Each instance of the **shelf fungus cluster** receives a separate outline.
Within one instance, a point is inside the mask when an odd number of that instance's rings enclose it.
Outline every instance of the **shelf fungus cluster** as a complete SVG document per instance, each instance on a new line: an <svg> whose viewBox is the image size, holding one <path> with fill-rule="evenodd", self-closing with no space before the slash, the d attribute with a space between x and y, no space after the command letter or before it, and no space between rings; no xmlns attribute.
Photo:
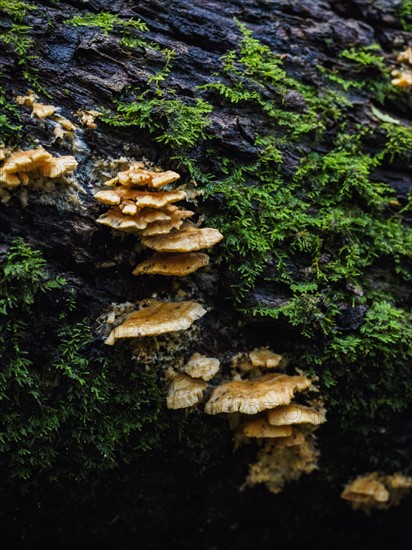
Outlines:
<svg viewBox="0 0 412 550"><path fill-rule="evenodd" d="M292 401L296 395L309 390L313 382L304 374L290 375L282 373L259 374L257 378L251 378L262 368L274 368L255 360L258 366L255 371L250 369L250 378L235 380L222 384L215 389L205 407L207 414L218 414L225 413L234 417L230 423L236 431L235 440L237 445L256 439L260 446L257 461L250 465L245 485L252 486L262 483L273 493L279 493L286 482L300 478L301 473L311 473L317 466L318 454L314 432L319 425L325 422L325 412L320 401L309 406ZM249 356L255 358L253 351Z"/></svg>
<svg viewBox="0 0 412 550"><path fill-rule="evenodd" d="M210 228L200 228L185 221L194 215L193 211L178 207L175 203L186 199L186 192L181 189L164 191L164 187L177 181L180 177L176 172L151 170L146 169L142 163L133 162L128 169L120 172L105 184L109 188L96 192L95 197L100 203L111 206L110 210L99 217L97 222L116 230L134 234L139 237L142 245L154 251L153 255L139 263L133 271L134 275L186 276L209 264L209 255L198 251L210 248L219 242L223 237L218 230ZM113 345L118 338L125 338L157 335L173 331L184 330L206 312L201 305L194 302L158 302L155 304L131 314L122 325L113 330L106 342Z"/></svg>
<svg viewBox="0 0 412 550"><path fill-rule="evenodd" d="M391 74L394 78L391 81L392 85L404 89L410 88L412 85L412 46L410 46L405 50L399 53L397 60L401 65L399 69L393 70Z"/></svg>
<svg viewBox="0 0 412 550"><path fill-rule="evenodd" d="M224 415L235 432L236 446L255 441L260 445L257 462L250 466L245 485L250 486L262 483L273 493L281 491L285 483L299 478L302 473L311 473L317 466L318 452L316 446L315 429L325 421L325 412L321 400L313 401L306 405L293 401L297 394L303 395L312 388L312 382L302 371L292 375L278 372L264 373L268 369L273 369L285 363L281 356L264 347L249 353L238 354L231 361L232 380L224 380L219 385L206 383L220 373L219 360L196 354L192 356L184 368L184 373L168 372L169 382L167 402L169 408L188 408L199 404L208 396L203 410L210 415Z"/></svg>
<svg viewBox="0 0 412 550"><path fill-rule="evenodd" d="M177 373L170 369L167 375L170 382L167 397L167 408L174 409L188 408L198 404L202 400L204 392L208 387L208 382L219 372L220 366L220 360L197 353L193 354L184 368L184 373Z"/></svg>
<svg viewBox="0 0 412 550"><path fill-rule="evenodd" d="M358 477L347 484L341 494L341 498L349 502L354 510L361 510L368 514L374 509L379 509L383 510L399 504L401 500L412 488L412 478L404 476L403 474L397 473L389 475L373 472Z"/></svg>
<svg viewBox="0 0 412 550"><path fill-rule="evenodd" d="M41 147L36 149L14 152L7 155L2 166L0 168L0 182L4 184L7 188L13 188L22 185L26 186L34 181L42 178L51 179L56 179L74 171L78 164L73 156L67 156L55 157Z"/></svg>

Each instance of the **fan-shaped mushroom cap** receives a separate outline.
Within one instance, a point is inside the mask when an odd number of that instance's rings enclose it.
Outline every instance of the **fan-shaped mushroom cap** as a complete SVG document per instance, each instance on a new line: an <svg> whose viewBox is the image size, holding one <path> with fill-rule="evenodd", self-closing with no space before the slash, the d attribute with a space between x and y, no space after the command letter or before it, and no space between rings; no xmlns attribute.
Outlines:
<svg viewBox="0 0 412 550"><path fill-rule="evenodd" d="M105 343L112 346L118 338L134 338L146 336L156 336L161 334L188 329L193 323L204 315L206 311L200 304L190 301L184 302L157 302L136 312L131 313L122 324L115 328L110 334Z"/></svg>
<svg viewBox="0 0 412 550"><path fill-rule="evenodd" d="M391 80L391 84L397 87L405 89L411 87L412 85L412 71L403 71L395 70L391 73L395 78Z"/></svg>
<svg viewBox="0 0 412 550"><path fill-rule="evenodd" d="M377 503L384 503L388 501L390 497L390 494L383 484L379 480L378 472L374 472L357 478L345 486L344 490L341 494L341 498L349 501L353 503L360 503L364 505L372 507Z"/></svg>
<svg viewBox="0 0 412 550"><path fill-rule="evenodd" d="M171 232L173 228L174 229L179 229L185 219L189 217L193 216L194 212L187 210L181 210L173 205L164 207L168 209L168 213L169 219L162 221L156 221L152 223L142 230L139 234L143 237L148 237L167 234Z"/></svg>
<svg viewBox="0 0 412 550"><path fill-rule="evenodd" d="M412 46L410 46L405 50L401 52L400 52L397 58L397 61L400 63L404 62L412 65Z"/></svg>
<svg viewBox="0 0 412 550"><path fill-rule="evenodd" d="M36 100L39 97L32 91L28 91L27 96L17 96L16 101L18 104L32 107L32 112L37 118L42 119L52 115L56 112L56 107L52 105L46 105L36 102Z"/></svg>
<svg viewBox="0 0 412 550"><path fill-rule="evenodd" d="M255 414L261 411L282 405L289 404L293 397L295 392L302 391L310 387L311 381L305 376L291 376L275 373L277 374L269 374L253 380L242 380L229 382L217 387L213 392L211 397L206 405L205 410L208 414L213 414L237 412L248 414Z"/></svg>
<svg viewBox="0 0 412 550"><path fill-rule="evenodd" d="M159 252L192 252L211 247L218 243L224 237L218 230L210 228L199 228L190 226L182 230L174 232L167 235L161 235L153 237L142 238L142 244Z"/></svg>
<svg viewBox="0 0 412 550"><path fill-rule="evenodd" d="M265 438L280 438L287 437L292 435L292 428L289 426L273 426L269 424L266 418L262 417L251 421L244 425L243 430L244 434L248 437Z"/></svg>
<svg viewBox="0 0 412 550"><path fill-rule="evenodd" d="M260 348L256 349L249 353L249 356L253 367L260 367L273 368L277 367L282 359L282 356L277 354L266 348Z"/></svg>
<svg viewBox="0 0 412 550"><path fill-rule="evenodd" d="M202 378L203 380L208 381L219 371L220 366L220 362L217 358L213 358L202 355L198 353L194 353L190 358L187 364L184 369L187 374L194 378Z"/></svg>
<svg viewBox="0 0 412 550"><path fill-rule="evenodd" d="M137 265L133 272L134 275L141 275L145 274L154 275L177 276L185 276L196 271L196 270L209 264L209 256L205 254L199 253L167 254L157 253L150 258Z"/></svg>
<svg viewBox="0 0 412 550"><path fill-rule="evenodd" d="M135 190L128 187L121 186L110 190L103 190L98 192L93 196L101 203L115 206L120 204L124 201L131 201L135 203L138 208L148 207L153 208L161 208L169 204L182 200L186 198L186 193L182 190L166 192L148 192Z"/></svg>
<svg viewBox="0 0 412 550"><path fill-rule="evenodd" d="M76 169L78 165L78 163L73 156L63 156L61 157L48 159L41 163L40 168L40 172L44 177L55 178L59 177Z"/></svg>
<svg viewBox="0 0 412 550"><path fill-rule="evenodd" d="M21 172L27 172L37 170L42 163L53 158L51 154L45 151L42 147L37 149L17 152L14 153L7 159L2 168L5 173L13 174Z"/></svg>
<svg viewBox="0 0 412 550"><path fill-rule="evenodd" d="M180 179L180 175L174 171L158 172L144 169L142 163L132 163L128 170L118 173L116 177L106 182L106 185L114 185L118 184L131 187L132 185L145 186L152 188L159 188Z"/></svg>
<svg viewBox="0 0 412 550"><path fill-rule="evenodd" d="M64 174L64 173L71 172L79 165L73 156L66 156L54 158L53 156L42 148L37 149L16 152L9 156L3 165L0 169L0 181L11 187L15 187L21 184L27 185L30 179L28 173L30 172L37 171L44 177L55 178Z"/></svg>
<svg viewBox="0 0 412 550"><path fill-rule="evenodd" d="M268 420L271 425L278 426L301 424L309 424L318 425L326 421L324 410L320 409L319 410L298 404L291 403L287 405L280 406L268 411Z"/></svg>
<svg viewBox="0 0 412 550"><path fill-rule="evenodd" d="M201 380L194 379L184 374L177 374L172 380L169 387L167 397L167 409L177 409L190 407L198 403L202 398L204 392L207 387L207 383Z"/></svg>
<svg viewBox="0 0 412 550"><path fill-rule="evenodd" d="M145 228L151 223L161 220L170 220L170 215L160 210L144 208L135 215L133 216L123 214L119 208L116 207L100 216L96 221L102 225L106 225L114 229L130 232L136 232Z"/></svg>

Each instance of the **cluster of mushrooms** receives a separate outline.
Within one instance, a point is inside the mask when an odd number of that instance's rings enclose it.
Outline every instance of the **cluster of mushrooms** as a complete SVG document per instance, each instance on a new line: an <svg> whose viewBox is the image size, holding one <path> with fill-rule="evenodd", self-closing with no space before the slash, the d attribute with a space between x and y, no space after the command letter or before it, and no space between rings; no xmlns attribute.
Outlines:
<svg viewBox="0 0 412 550"><path fill-rule="evenodd" d="M392 71L391 74L394 77L391 81L392 85L401 88L406 89L412 87L412 45L405 49L407 50L401 51L397 57L397 61L401 64L401 67Z"/></svg>
<svg viewBox="0 0 412 550"><path fill-rule="evenodd" d="M399 504L402 498L409 492L412 487L412 478L407 477L400 473L388 475L373 472L358 477L346 485L340 497L349 502L354 510L361 510L370 515L371 509L379 509L384 510Z"/></svg>
<svg viewBox="0 0 412 550"><path fill-rule="evenodd" d="M76 160L73 156L68 156L54 157L42 147L39 148L11 153L8 149L0 149L0 160L5 160L0 169L0 182L10 189L21 185L26 186L35 181L42 179L56 179L75 170L78 164Z"/></svg>
<svg viewBox="0 0 412 550"><path fill-rule="evenodd" d="M219 373L219 360L196 354L191 357L185 367L183 373L167 372L170 382L167 400L168 407L173 409L192 407L201 401L205 392L210 389L209 397L204 407L206 413L212 415L223 415L228 418L231 427L235 432L235 443L237 448L241 444L257 441L260 446L257 462L250 465L246 485L250 486L262 483L273 493L279 493L286 482L299 478L302 473L309 473L317 467L318 452L316 448L314 432L319 425L325 421L325 413L321 400L314 401L308 406L293 401L295 394L305 392L312 386L312 382L305 374L289 375L282 372L269 373L265 371L282 366L282 357L266 348L261 348L248 353L241 353L231 359L231 380L210 387L208 382Z"/></svg>
<svg viewBox="0 0 412 550"><path fill-rule="evenodd" d="M143 163L133 162L127 170L118 173L116 177L105 183L110 189L98 191L94 197L100 202L113 208L98 218L97 222L116 230L132 233L138 236L142 245L154 251L153 255L139 264L133 271L133 275L185 276L209 264L209 256L199 250L210 248L219 242L223 237L218 230L210 228L201 228L186 221L195 212L179 208L175 203L186 199L186 192L182 190L160 190L165 186L178 180L180 175L170 170L165 172L145 169ZM189 328L193 323L207 312L201 304L192 301L170 302L153 301L148 306L129 314L122 324L113 329L105 343L112 346L117 339L159 335Z"/></svg>

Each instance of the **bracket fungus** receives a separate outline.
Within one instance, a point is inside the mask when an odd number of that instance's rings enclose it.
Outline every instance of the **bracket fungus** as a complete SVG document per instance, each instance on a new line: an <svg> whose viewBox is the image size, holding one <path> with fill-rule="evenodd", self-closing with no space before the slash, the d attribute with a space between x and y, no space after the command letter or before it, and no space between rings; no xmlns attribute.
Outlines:
<svg viewBox="0 0 412 550"><path fill-rule="evenodd" d="M37 102L38 97L33 91L29 90L26 96L17 96L15 101L20 105L32 107L32 113L36 118L41 119L46 118L54 114L57 110L55 106L51 105L45 105Z"/></svg>
<svg viewBox="0 0 412 550"><path fill-rule="evenodd" d="M400 53L397 58L397 61L402 64L400 69L396 69L391 72L391 75L394 77L391 81L392 85L401 88L406 89L412 86L412 47L410 46Z"/></svg>
<svg viewBox="0 0 412 550"><path fill-rule="evenodd" d="M317 409L294 403L290 403L289 405L281 406L268 411L268 422L274 426L283 426L299 424L304 424L319 425L325 422L325 411L322 409Z"/></svg>
<svg viewBox="0 0 412 550"><path fill-rule="evenodd" d="M165 172L149 170L144 168L143 164L139 162L135 162L130 165L128 170L120 172L112 179L106 182L105 185L110 186L114 186L119 185L129 187L134 185L147 187L155 189L159 188L176 181L180 178L179 174L170 170Z"/></svg>
<svg viewBox="0 0 412 550"><path fill-rule="evenodd" d="M134 275L146 275L180 276L185 276L209 264L209 256L202 253L196 253L168 254L156 253L150 258L143 261L137 265L133 272Z"/></svg>
<svg viewBox="0 0 412 550"><path fill-rule="evenodd" d="M409 492L412 487L412 479L398 473L386 475L373 472L358 477L346 485L341 494L341 498L349 502L354 510L361 510L369 514L372 509L386 509L398 505L403 497Z"/></svg>
<svg viewBox="0 0 412 550"><path fill-rule="evenodd" d="M143 308L128 315L125 321L119 326L112 330L105 343L109 345L113 345L117 339L128 338L135 338L147 336L157 336L162 334L186 329L190 327L192 323L202 317L207 312L200 304L190 301L182 302L156 302L147 307Z"/></svg>
<svg viewBox="0 0 412 550"><path fill-rule="evenodd" d="M247 437L254 438L280 438L287 437L291 436L293 432L291 426L276 426L270 425L266 417L262 417L253 420L247 423L243 427L243 432Z"/></svg>
<svg viewBox="0 0 412 550"><path fill-rule="evenodd" d="M205 356L198 353L194 353L190 358L184 369L187 374L194 378L200 378L206 381L210 380L218 373L220 366L220 362L218 359Z"/></svg>
<svg viewBox="0 0 412 550"><path fill-rule="evenodd" d="M153 249L158 252L177 252L181 253L198 251L206 248L210 248L222 240L223 237L218 230L211 228L198 228L193 226L189 226L177 232L142 239L142 244L147 247Z"/></svg>
<svg viewBox="0 0 412 550"><path fill-rule="evenodd" d="M253 367L275 368L278 367L282 359L282 356L273 352L267 348L258 348L249 353L249 357Z"/></svg>
<svg viewBox="0 0 412 550"><path fill-rule="evenodd" d="M183 374L176 374L172 376L167 395L167 409L178 409L191 407L199 403L203 396L203 394L208 385L205 381L193 378L190 376Z"/></svg>
<svg viewBox="0 0 412 550"><path fill-rule="evenodd" d="M184 220L194 215L192 211L178 208L175 203L188 197L184 190L155 191L159 188L176 181L180 178L179 174L170 170L165 172L145 169L143 163L133 162L128 169L118 173L114 178L105 183L113 188L96 192L95 197L99 202L112 206L111 210L98 218L97 222L117 230L135 233L141 238L141 244L158 252L138 265L132 273L136 275L155 274L170 276L185 276L209 264L209 257L205 254L196 254L192 253L205 248L209 248L224 238L217 230L209 228L199 228L190 224L183 227ZM148 188L136 190L134 186Z"/></svg>
<svg viewBox="0 0 412 550"><path fill-rule="evenodd" d="M10 155L5 161L2 167L0 167L0 182L11 188L21 185L28 185L32 177L42 177L55 179L75 170L78 164L73 156L54 157L41 147L37 149L15 152Z"/></svg>
<svg viewBox="0 0 412 550"><path fill-rule="evenodd" d="M277 406L289 404L295 393L302 391L310 387L311 383L310 379L303 375L293 376L275 373L277 374L269 374L253 380L237 380L220 385L215 389L206 405L205 410L208 414L213 414L239 412L246 414L255 414L267 409L272 409Z"/></svg>

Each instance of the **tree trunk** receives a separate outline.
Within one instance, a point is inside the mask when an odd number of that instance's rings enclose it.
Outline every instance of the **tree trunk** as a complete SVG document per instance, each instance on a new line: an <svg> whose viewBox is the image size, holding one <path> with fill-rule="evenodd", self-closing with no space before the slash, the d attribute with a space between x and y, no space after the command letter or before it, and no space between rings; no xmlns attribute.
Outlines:
<svg viewBox="0 0 412 550"><path fill-rule="evenodd" d="M32 175L29 184L12 187L0 183L0 311L2 351L1 409L4 420L0 442L0 466L3 477L1 523L11 543L22 546L53 541L65 545L108 542L123 547L161 548L165 542L180 548L271 548L277 543L320 548L358 546L406 548L411 537L407 524L411 500L389 511L364 516L338 498L346 482L370 471L410 474L411 442L411 228L410 191L412 183L411 86L397 87L393 69L410 75L412 63L397 57L412 44L412 14L408 0L280 0L62 1L0 2L1 136L6 153L43 147L54 156L74 155L79 165L73 173L51 181ZM252 442L233 452L233 434L224 415L210 417L200 409L174 411L166 409L166 369L180 369L195 352L220 359L222 369L205 394L232 377L231 358L262 346L282 354L288 375L300 369L315 379L327 411L327 421L317 432L318 470L288 484L274 496L263 487L242 487L261 443ZM149 255L136 238L95 223L107 209L92 196L133 161L180 173L196 223L221 230L224 240L210 251L210 266L186 277L132 276L134 266ZM208 311L186 331L106 345L109 311L121 315L152 298L163 301L194 300ZM39 120L30 105L15 101L30 90L37 94L37 103L54 105L59 111ZM87 125L78 112L97 111ZM69 119L77 128L68 131L61 119Z"/></svg>

